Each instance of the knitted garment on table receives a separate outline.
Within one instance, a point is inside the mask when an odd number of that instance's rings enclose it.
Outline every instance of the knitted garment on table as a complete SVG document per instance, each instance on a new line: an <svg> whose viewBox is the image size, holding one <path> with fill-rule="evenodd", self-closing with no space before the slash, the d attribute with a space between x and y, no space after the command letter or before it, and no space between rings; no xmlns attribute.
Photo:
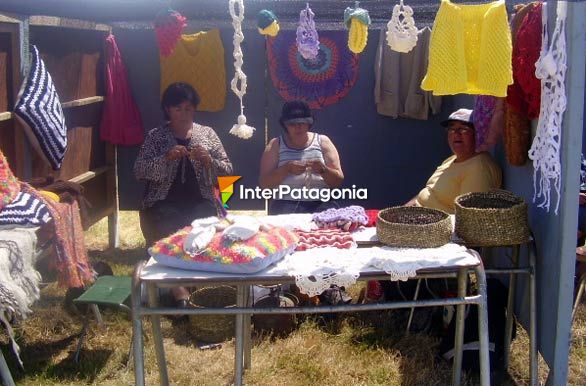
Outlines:
<svg viewBox="0 0 586 386"><path fill-rule="evenodd" d="M19 192L14 200L0 211L0 226L39 226L50 222L51 216L47 207L41 200L30 194L25 192Z"/></svg>
<svg viewBox="0 0 586 386"><path fill-rule="evenodd" d="M0 212L3 207L12 202L16 197L20 191L20 185L9 166L8 161L0 149Z"/></svg>
<svg viewBox="0 0 586 386"><path fill-rule="evenodd" d="M442 0L440 7L435 20L431 36L428 71L421 85L422 89L432 91L434 95L452 95L460 93L506 97L507 86L513 82L511 62L511 54L512 50L510 29L507 20L507 12L504 0L483 4L467 5L453 4L448 0Z"/></svg>
<svg viewBox="0 0 586 386"><path fill-rule="evenodd" d="M368 222L368 218L363 207L357 206L348 206L350 207L338 208L331 208L321 212L313 214L312 219L315 224L320 228L325 229L339 228L345 231L351 231L357 229L358 227L366 225Z"/></svg>
<svg viewBox="0 0 586 386"><path fill-rule="evenodd" d="M53 220L49 225L53 227L54 240L53 238L54 254L54 258L50 265L57 270L58 284L63 287L74 288L82 287L87 284L93 281L95 273L89 262L87 251L84 241L84 234L79 213L79 208L76 200L71 203L60 203L48 200L41 196L39 192L27 185L23 185L23 190L41 200L46 205Z"/></svg>
<svg viewBox="0 0 586 386"><path fill-rule="evenodd" d="M379 210L377 209L366 209L365 212L368 219L368 221L365 225L365 227L375 227L378 217Z"/></svg>
<svg viewBox="0 0 586 386"><path fill-rule="evenodd" d="M144 138L142 122L139 110L134 101L127 76L127 72L114 36L110 34L106 39L105 49L106 53L105 64L105 97L100 125L100 138L104 141L117 145L124 145L129 146L142 144Z"/></svg>
<svg viewBox="0 0 586 386"><path fill-rule="evenodd" d="M31 61L30 70L21 88L14 108L14 112L18 119L22 122L28 137L34 147L42 158L55 170L60 169L67 147L67 129L61 104L53 81L37 49L33 44L31 48Z"/></svg>
<svg viewBox="0 0 586 386"><path fill-rule="evenodd" d="M161 75L160 88L161 95L170 84L177 82L185 82L194 87L201 99L197 111L210 111L214 112L221 111L224 107L226 95L226 73L224 61L224 49L218 28L207 31L189 35L182 35L172 54L168 56L160 56Z"/></svg>
<svg viewBox="0 0 586 386"><path fill-rule="evenodd" d="M351 234L348 232L337 229L317 229L319 230L307 231L296 231L299 241L295 250L300 251L315 248L332 247L342 249L347 249L356 247L356 244Z"/></svg>
<svg viewBox="0 0 586 386"><path fill-rule="evenodd" d="M514 83L508 87L507 101L508 105L513 109L529 119L535 119L539 116L541 92L541 81L535 76L535 72L528 69L533 69L539 57L541 45L541 17L542 3L530 3L523 12L518 14L521 21L518 25L514 22L514 27L518 27L514 34L512 59L513 67L513 75ZM517 22L517 15L514 20Z"/></svg>
<svg viewBox="0 0 586 386"><path fill-rule="evenodd" d="M475 130L476 142L476 152L489 151L498 142L502 135L504 126L504 98L499 98L491 96L476 96L472 117Z"/></svg>
<svg viewBox="0 0 586 386"><path fill-rule="evenodd" d="M304 59L297 50L294 31L281 31L278 36L267 40L267 51L269 71L274 87L280 96L286 101L301 99L307 102L311 109L318 109L336 103L347 95L356 82L358 75L359 55L354 54L347 48L347 34L343 31L323 31L320 35L320 43L317 57L313 60Z"/></svg>
<svg viewBox="0 0 586 386"><path fill-rule="evenodd" d="M202 270L220 272L226 270L221 266L255 265L262 266L262 260L270 260L277 255L284 256L283 252L290 251L294 248L298 240L297 236L291 231L276 226L266 231L260 231L246 240L240 241L233 241L223 236L222 232L217 232L205 248L199 253L192 255L187 254L184 249L185 240L193 228L188 226L167 237L156 242L149 250L150 255L163 264L173 266L179 266L189 270L189 263L193 263L193 269L197 268ZM178 260L175 264L172 260Z"/></svg>

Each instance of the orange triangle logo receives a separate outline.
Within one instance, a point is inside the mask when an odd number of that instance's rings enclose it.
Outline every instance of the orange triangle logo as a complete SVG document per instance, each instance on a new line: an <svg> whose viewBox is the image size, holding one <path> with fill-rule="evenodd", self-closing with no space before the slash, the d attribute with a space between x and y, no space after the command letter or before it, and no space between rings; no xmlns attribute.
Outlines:
<svg viewBox="0 0 586 386"><path fill-rule="evenodd" d="M241 178L241 176L220 176L222 177L217 177L220 192L226 192L228 188L232 187L233 184ZM233 192L233 189L230 191Z"/></svg>

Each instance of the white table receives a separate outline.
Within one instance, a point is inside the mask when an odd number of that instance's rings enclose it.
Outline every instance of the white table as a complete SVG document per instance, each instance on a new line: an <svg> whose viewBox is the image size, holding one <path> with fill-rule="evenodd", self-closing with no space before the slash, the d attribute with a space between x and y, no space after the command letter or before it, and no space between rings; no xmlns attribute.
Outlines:
<svg viewBox="0 0 586 386"><path fill-rule="evenodd" d="M457 263L447 266L418 270L416 276L410 279L429 278L458 278L458 296L454 298L378 303L374 304L346 305L318 307L271 308L255 308L251 306L249 294L252 285L266 285L294 283L294 276L272 272L271 267L255 274L239 275L192 271L170 268L157 263L152 259L148 262L142 261L136 265L133 277L132 296L132 307L135 384L141 386L145 384L144 371L142 317L150 314L161 385L168 385L169 381L162 338L160 320L160 315L204 315L217 314L236 315L235 348L235 363L234 384L242 386L244 369L250 367L250 315L255 314L284 314L349 312L452 305L457 307L456 321L455 351L452 380L453 385L460 385L464 327L465 305L474 304L479 307L480 379L481 385L490 386L489 346L485 272L481 260L475 252L470 252L472 258L464 259L462 264ZM222 284L237 286L237 301L236 308L203 308L191 309L163 308L158 306L157 287L216 285ZM390 276L384 272L373 268L365 268L360 274L358 280L389 280ZM467 296L468 275L474 271L477 279L477 294ZM143 291L147 292L149 304L142 304Z"/></svg>

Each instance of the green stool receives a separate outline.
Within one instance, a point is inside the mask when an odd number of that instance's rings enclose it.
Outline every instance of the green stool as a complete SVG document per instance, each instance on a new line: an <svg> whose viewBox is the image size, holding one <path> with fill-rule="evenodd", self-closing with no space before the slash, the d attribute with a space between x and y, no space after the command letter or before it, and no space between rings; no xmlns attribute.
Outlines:
<svg viewBox="0 0 586 386"><path fill-rule="evenodd" d="M75 305L86 304L92 310L100 326L102 321L98 306L108 306L122 309L131 314L131 308L126 304L130 301L131 293L131 277L127 276L100 276L83 294L73 301ZM84 324L80 336L77 349L74 358L75 362L78 363L80 353L90 320L88 311L85 317ZM131 348L129 354L129 360L132 350L132 338L131 340Z"/></svg>

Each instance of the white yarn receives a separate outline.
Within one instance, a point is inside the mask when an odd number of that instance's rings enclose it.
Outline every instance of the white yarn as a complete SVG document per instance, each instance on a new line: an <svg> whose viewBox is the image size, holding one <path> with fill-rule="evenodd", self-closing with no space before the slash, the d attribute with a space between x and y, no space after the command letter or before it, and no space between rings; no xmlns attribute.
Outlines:
<svg viewBox="0 0 586 386"><path fill-rule="evenodd" d="M560 155L563 113L565 112L567 103L565 88L566 54L565 22L567 11L567 3L562 1L557 3L557 19L550 46L548 48L547 15L547 8L542 6L542 46L540 56L535 64L536 68L535 73L537 78L541 79L541 98L539 119L535 138L529 151L529 158L533 160L534 172L534 202L540 197L542 201L538 206L549 211L551 198L551 189L552 183L557 195L555 212L557 216L560 202L561 176L561 166Z"/></svg>
<svg viewBox="0 0 586 386"><path fill-rule="evenodd" d="M241 44L244 39L242 28L242 22L244 19L244 7L243 0L229 0L229 11L232 18L232 23L234 30L233 42L234 48L233 54L234 58L235 75L231 82L231 89L238 97L240 101L240 114L237 120L237 124L233 125L230 133L238 137L245 139L250 138L256 129L246 124L246 118L244 114L243 97L246 93L247 83L247 78L245 74L242 70L243 60L243 53L241 48ZM238 14L236 11L236 4L238 4Z"/></svg>
<svg viewBox="0 0 586 386"><path fill-rule="evenodd" d="M387 25L387 31L386 35L388 44L393 51L404 53L408 53L416 46L418 38L418 30L415 25L412 8L403 4L403 0L400 0L400 4L396 4L393 8L393 11L391 19Z"/></svg>

